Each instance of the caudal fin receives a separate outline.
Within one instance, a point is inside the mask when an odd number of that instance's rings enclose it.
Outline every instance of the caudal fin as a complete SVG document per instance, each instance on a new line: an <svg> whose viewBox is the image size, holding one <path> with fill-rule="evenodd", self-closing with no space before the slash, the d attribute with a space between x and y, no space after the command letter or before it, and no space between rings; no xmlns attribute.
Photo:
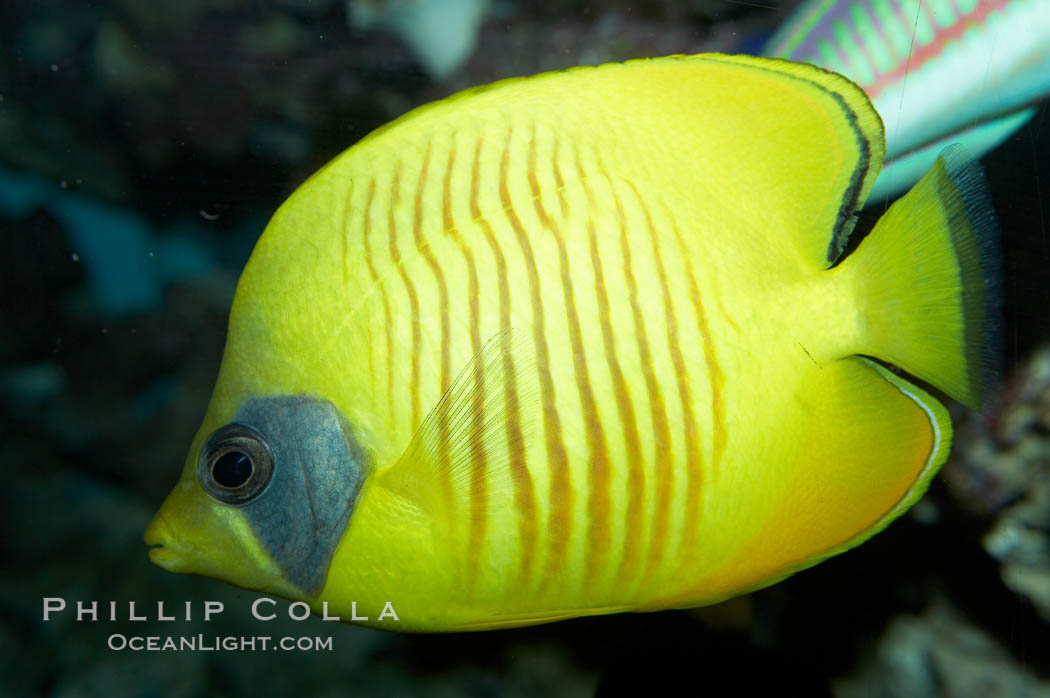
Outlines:
<svg viewBox="0 0 1050 698"><path fill-rule="evenodd" d="M947 147L924 177L881 218L848 261L855 262L866 327L865 352L897 366L926 381L971 408L981 409L996 382L1001 362L1001 266L998 227L981 167L959 145Z"/></svg>

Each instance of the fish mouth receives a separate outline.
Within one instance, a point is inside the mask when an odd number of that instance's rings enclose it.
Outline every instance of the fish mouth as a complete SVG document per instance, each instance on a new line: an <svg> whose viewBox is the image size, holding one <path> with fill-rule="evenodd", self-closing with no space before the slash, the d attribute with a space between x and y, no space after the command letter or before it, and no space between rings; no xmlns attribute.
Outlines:
<svg viewBox="0 0 1050 698"><path fill-rule="evenodd" d="M143 540L149 546L148 555L150 560L156 565L168 571L177 571L185 557L185 551L179 549L168 525L158 514L146 529Z"/></svg>
<svg viewBox="0 0 1050 698"><path fill-rule="evenodd" d="M169 571L174 571L174 567L178 565L178 556L176 552L162 545L158 545L148 549L148 555L151 562L160 567Z"/></svg>

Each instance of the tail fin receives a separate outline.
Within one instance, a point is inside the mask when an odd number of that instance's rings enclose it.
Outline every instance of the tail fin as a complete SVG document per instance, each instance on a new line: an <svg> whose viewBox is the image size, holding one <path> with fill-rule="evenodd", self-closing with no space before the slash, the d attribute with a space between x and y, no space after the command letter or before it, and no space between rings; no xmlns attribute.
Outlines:
<svg viewBox="0 0 1050 698"><path fill-rule="evenodd" d="M893 364L926 381L971 408L979 409L985 404L997 380L1001 361L1001 265L997 224L981 168L960 145L946 147L926 175L903 197L895 202L853 254L866 324L865 353Z"/></svg>

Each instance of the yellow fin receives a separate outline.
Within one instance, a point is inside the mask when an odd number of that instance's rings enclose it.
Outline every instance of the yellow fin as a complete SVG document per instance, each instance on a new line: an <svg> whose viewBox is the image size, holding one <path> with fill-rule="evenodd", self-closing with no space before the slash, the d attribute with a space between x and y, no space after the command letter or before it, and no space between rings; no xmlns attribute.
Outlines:
<svg viewBox="0 0 1050 698"><path fill-rule="evenodd" d="M949 453L953 431L948 411L939 401L901 376L864 357L850 357L817 371L811 382L828 386L834 397L827 401L823 390L810 391L815 403L809 406L818 416L817 427L807 436L804 456L808 462L830 464L826 477L840 488L836 493L842 503L819 523L823 526L833 526L838 516L844 521L862 516L866 510L873 523L820 554L820 560L858 545L884 528L920 499ZM821 489L821 497L835 490ZM849 531L849 525L839 525L842 531Z"/></svg>
<svg viewBox="0 0 1050 698"><path fill-rule="evenodd" d="M381 477L383 486L420 506L432 516L466 515L470 517L483 517L486 513L476 507L493 495L510 490L514 485L515 454L523 451L526 442L534 432L538 382L531 340L526 333L510 330L495 334L459 373L446 392L424 419L399 461ZM480 488L487 493L486 497L478 496Z"/></svg>
<svg viewBox="0 0 1050 698"><path fill-rule="evenodd" d="M557 609L520 613L499 613L475 622L459 624L452 629L456 631L475 631L484 630L507 629L542 623L546 623L593 615L604 615L632 611L637 609L630 606L608 606L604 607L561 609Z"/></svg>
<svg viewBox="0 0 1050 698"><path fill-rule="evenodd" d="M766 229L775 228L780 239L807 263L823 269L837 262L855 224L855 214L863 205L881 168L885 148L882 121L863 90L843 76L812 65L764 57L704 54L689 56L672 56L580 67L523 78L514 78L467 90L416 109L367 136L357 148L396 132L402 137L412 129L426 130L432 122L484 123L487 113L512 116L522 123L551 119L553 103L562 107L554 112L571 124L585 124L599 148L607 147L629 165L635 180L649 167L659 167L659 183L677 188L667 195L701 203L708 212L718 205L746 225L758 225L758 230L741 229L739 234L757 239Z"/></svg>
<svg viewBox="0 0 1050 698"><path fill-rule="evenodd" d="M784 424L779 435L794 455L775 487L776 506L756 536L701 587L669 601L670 605L689 606L699 600L713 602L732 595L768 586L794 573L858 545L887 526L920 498L949 453L952 431L948 410L930 395L875 362L863 357L849 357L811 370L796 394L798 409L792 411L794 418Z"/></svg>
<svg viewBox="0 0 1050 698"><path fill-rule="evenodd" d="M708 56L696 57L736 64L742 67L775 75L779 83L764 85L754 80L758 93L750 99L749 108L732 113L735 133L760 134L762 143L770 149L765 165L751 166L753 177L749 190L755 192L755 201L795 217L782 222L787 229L799 231L797 241L804 258L825 269L836 263L845 248L856 222L856 215L866 201L880 171L885 151L883 122L863 89L843 76L809 64L747 56ZM760 105L778 105L777 129L771 129ZM782 104L791 103L797 124L785 123Z"/></svg>
<svg viewBox="0 0 1050 698"><path fill-rule="evenodd" d="M862 352L901 367L970 407L980 410L996 380L1001 359L1001 276L997 226L980 166L958 145L947 148L919 183L891 207L843 265L855 263L866 339Z"/></svg>

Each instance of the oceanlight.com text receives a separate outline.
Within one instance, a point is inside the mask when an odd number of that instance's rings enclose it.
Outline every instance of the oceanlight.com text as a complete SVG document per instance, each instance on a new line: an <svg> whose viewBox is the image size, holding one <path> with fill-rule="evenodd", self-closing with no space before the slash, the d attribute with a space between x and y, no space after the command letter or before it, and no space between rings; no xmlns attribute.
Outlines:
<svg viewBox="0 0 1050 698"><path fill-rule="evenodd" d="M148 636L114 633L107 638L107 645L110 650L117 651L223 651L232 652L277 651L304 652L333 650L333 641L331 637L284 636L275 638L271 636L218 636L201 634L181 636Z"/></svg>

